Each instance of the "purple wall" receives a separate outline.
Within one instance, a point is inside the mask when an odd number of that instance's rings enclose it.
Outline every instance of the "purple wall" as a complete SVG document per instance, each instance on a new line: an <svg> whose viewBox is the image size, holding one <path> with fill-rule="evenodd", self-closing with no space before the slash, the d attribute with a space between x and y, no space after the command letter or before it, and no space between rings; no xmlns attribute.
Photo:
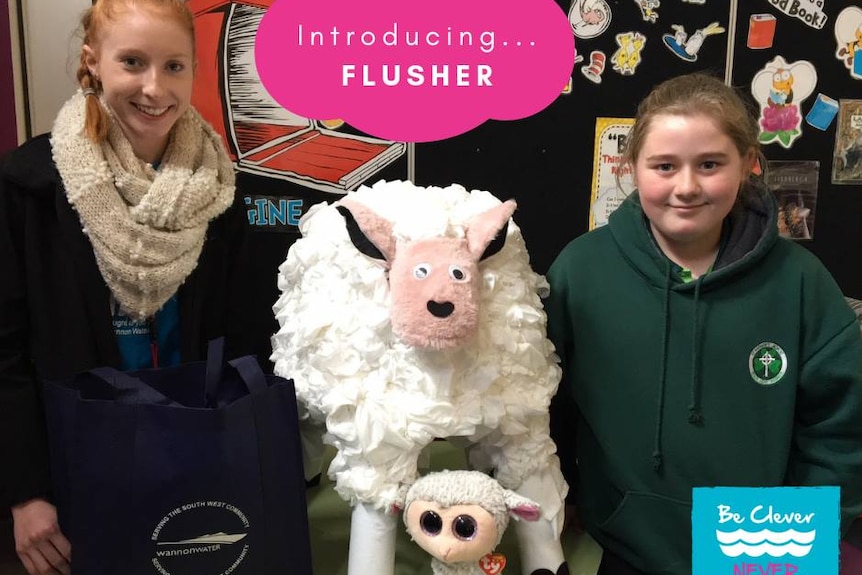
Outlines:
<svg viewBox="0 0 862 575"><path fill-rule="evenodd" d="M15 0L0 0L0 154L17 146L17 128L15 112L15 100L12 67L12 57L9 15L9 2Z"/></svg>

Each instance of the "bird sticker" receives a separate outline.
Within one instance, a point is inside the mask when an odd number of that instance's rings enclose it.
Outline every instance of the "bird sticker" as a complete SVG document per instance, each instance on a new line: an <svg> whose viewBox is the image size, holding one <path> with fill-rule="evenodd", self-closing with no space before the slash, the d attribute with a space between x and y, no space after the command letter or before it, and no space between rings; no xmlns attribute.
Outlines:
<svg viewBox="0 0 862 575"><path fill-rule="evenodd" d="M834 30L837 46L835 55L850 72L851 77L862 81L862 7L851 6L843 10L836 19Z"/></svg>
<svg viewBox="0 0 862 575"><path fill-rule="evenodd" d="M800 104L812 94L817 83L817 71L810 62L804 60L789 63L781 56L777 56L755 74L751 84L752 95L761 108L759 123L761 130L759 139L762 144L778 143L788 149L796 139L801 136L801 128L802 116L800 112Z"/></svg>
<svg viewBox="0 0 862 575"><path fill-rule="evenodd" d="M769 91L768 102L768 106L785 106L791 104L793 100L793 89L794 77L789 69L780 68L772 74L772 84Z"/></svg>

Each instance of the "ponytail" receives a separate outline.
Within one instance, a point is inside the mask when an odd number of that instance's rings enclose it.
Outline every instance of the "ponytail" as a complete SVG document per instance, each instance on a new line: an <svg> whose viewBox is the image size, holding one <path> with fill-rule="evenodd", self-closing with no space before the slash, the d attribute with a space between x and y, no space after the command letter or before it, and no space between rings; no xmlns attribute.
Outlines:
<svg viewBox="0 0 862 575"><path fill-rule="evenodd" d="M101 82L90 70L87 64L85 53L82 49L79 66L76 76L85 98L85 123L84 130L87 137L96 144L100 144L107 139L109 120L106 111L100 102L99 97L102 91ZM92 18L92 7L83 17L81 23L85 35L84 42L88 43L89 38L87 38Z"/></svg>

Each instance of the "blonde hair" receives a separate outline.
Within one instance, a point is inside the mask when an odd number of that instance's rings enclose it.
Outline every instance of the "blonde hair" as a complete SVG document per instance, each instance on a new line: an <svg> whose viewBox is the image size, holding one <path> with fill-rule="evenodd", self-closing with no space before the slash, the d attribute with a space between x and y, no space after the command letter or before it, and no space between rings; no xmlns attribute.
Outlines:
<svg viewBox="0 0 862 575"><path fill-rule="evenodd" d="M635 123L627 138L621 164L634 166L648 134L656 117L663 115L695 116L700 115L711 118L720 130L729 137L742 157L746 157L750 151L754 152L764 170L767 164L760 149L758 124L752 109L735 88L728 86L716 77L703 73L693 73L672 78L656 86L638 106ZM743 182L742 192L748 188L750 182ZM616 178L619 185L619 170Z"/></svg>
<svg viewBox="0 0 862 575"><path fill-rule="evenodd" d="M96 50L105 29L121 14L132 8L139 7L152 10L173 18L190 33L193 47L195 43L194 17L185 0L96 0L92 7L88 8L81 17L80 28L82 43ZM107 138L108 128L107 112L102 106L98 97L102 91L101 81L89 70L86 54L82 47L79 66L76 75L77 80L86 97L86 106L85 133L94 143L101 143Z"/></svg>

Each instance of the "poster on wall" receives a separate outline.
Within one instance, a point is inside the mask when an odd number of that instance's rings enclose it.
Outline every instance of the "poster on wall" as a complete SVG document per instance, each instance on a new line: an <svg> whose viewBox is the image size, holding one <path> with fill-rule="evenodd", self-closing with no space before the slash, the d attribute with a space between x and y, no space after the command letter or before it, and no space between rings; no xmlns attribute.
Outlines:
<svg viewBox="0 0 862 575"><path fill-rule="evenodd" d="M255 63L254 50L257 28L274 0L188 0L196 18L198 65L192 103L222 136L238 171L287 182L329 194L343 194L370 180L389 165L401 160L406 178L406 143L372 137L355 131L339 118L316 120L295 114L279 105L262 85Z"/></svg>
<svg viewBox="0 0 862 575"><path fill-rule="evenodd" d="M767 186L775 197L778 204L778 228L781 236L796 240L814 239L814 228L817 200L819 169L819 162L797 160L781 161L769 160L767 166Z"/></svg>
<svg viewBox="0 0 862 575"><path fill-rule="evenodd" d="M852 99L840 99L833 162L832 180L833 184L862 184L862 100Z"/></svg>
<svg viewBox="0 0 862 575"><path fill-rule="evenodd" d="M589 222L590 230L606 225L610 215L634 189L631 169L621 168L621 162L629 132L634 123L634 118L621 118L599 117L596 121L593 170Z"/></svg>

